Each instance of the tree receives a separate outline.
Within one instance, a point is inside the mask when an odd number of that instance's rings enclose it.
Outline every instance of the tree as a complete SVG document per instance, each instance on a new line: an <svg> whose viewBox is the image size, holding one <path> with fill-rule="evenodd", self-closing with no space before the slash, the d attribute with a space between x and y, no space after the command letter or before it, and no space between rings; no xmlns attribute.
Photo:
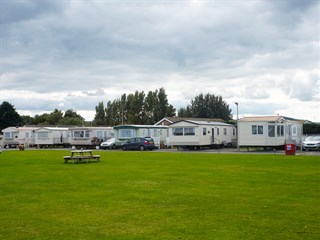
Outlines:
<svg viewBox="0 0 320 240"><path fill-rule="evenodd" d="M13 105L6 101L4 101L0 106L0 129L2 130L8 127L13 126L18 126L20 123L21 125L21 119L20 115L16 112L16 110Z"/></svg>
<svg viewBox="0 0 320 240"><path fill-rule="evenodd" d="M150 90L145 98L144 103L144 109L145 113L144 118L144 122L147 124L152 124L154 121L155 114L157 103L157 93Z"/></svg>
<svg viewBox="0 0 320 240"><path fill-rule="evenodd" d="M178 116L181 117L193 117L190 105L189 105L185 108L180 108L178 111Z"/></svg>
<svg viewBox="0 0 320 240"><path fill-rule="evenodd" d="M206 95L200 94L190 101L192 103L185 108L181 108L178 113L179 113L179 117L187 117L208 118L220 118L226 121L228 121L232 119L231 113L231 109L229 109L229 105L223 100L221 96L216 96L212 94L207 93Z"/></svg>
<svg viewBox="0 0 320 240"><path fill-rule="evenodd" d="M303 125L303 134L309 135L310 134L320 134L320 123L306 123L304 124Z"/></svg>
<svg viewBox="0 0 320 240"><path fill-rule="evenodd" d="M45 113L40 115L36 114L35 116L34 119L35 124L37 125L44 124L42 125L48 124L47 119L48 119L48 115L49 114Z"/></svg>
<svg viewBox="0 0 320 240"><path fill-rule="evenodd" d="M80 115L76 113L76 112L71 109L70 109L65 112L63 117L60 121L59 124L64 125L74 125L79 126L83 125L85 119Z"/></svg>
<svg viewBox="0 0 320 240"><path fill-rule="evenodd" d="M85 119L80 115L76 113L76 112L71 109L67 110L66 110L63 117L66 118L75 118L83 120Z"/></svg>
<svg viewBox="0 0 320 240"><path fill-rule="evenodd" d="M172 105L168 104L167 96L164 89L162 88L153 92L149 90L147 97L143 90L142 92L137 91L133 94L128 94L130 95L123 94L120 99L117 99L112 102L108 100L107 106L105 110L106 116L106 123L110 125L115 125L127 123L128 124L154 124L154 122L159 120L166 116L175 116L175 110Z"/></svg>
<svg viewBox="0 0 320 240"><path fill-rule="evenodd" d="M96 113L93 121L94 125L101 126L106 124L106 117L105 110L103 102L99 102L98 106L95 107L96 111Z"/></svg>
<svg viewBox="0 0 320 240"><path fill-rule="evenodd" d="M35 123L35 119L33 117L24 115L19 117L21 117L21 123L24 125L34 125Z"/></svg>
<svg viewBox="0 0 320 240"><path fill-rule="evenodd" d="M156 108L155 117L155 121L158 121L167 116L167 117L171 117L175 115L175 113L176 109L171 105L168 102L167 95L164 88L160 88L159 91L156 91L157 95L156 105L155 110Z"/></svg>
<svg viewBox="0 0 320 240"><path fill-rule="evenodd" d="M145 94L142 90L142 92L135 91L135 94L129 94L127 98L127 107L128 111L127 114L128 122L135 124L144 124L143 117L145 115L144 110L144 104Z"/></svg>
<svg viewBox="0 0 320 240"><path fill-rule="evenodd" d="M47 123L51 125L58 125L62 119L63 118L63 114L61 110L55 109L52 113L48 114L47 119Z"/></svg>

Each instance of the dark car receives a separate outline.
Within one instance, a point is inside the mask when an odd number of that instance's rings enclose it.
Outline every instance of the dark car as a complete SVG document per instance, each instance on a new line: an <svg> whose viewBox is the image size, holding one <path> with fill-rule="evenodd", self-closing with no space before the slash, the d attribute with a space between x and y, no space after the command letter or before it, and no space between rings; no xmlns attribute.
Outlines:
<svg viewBox="0 0 320 240"><path fill-rule="evenodd" d="M152 138L148 138L136 137L138 138L133 138L128 140L124 143L122 145L122 149L125 150L140 150L142 151L146 149L152 150L156 148L155 147L154 142Z"/></svg>

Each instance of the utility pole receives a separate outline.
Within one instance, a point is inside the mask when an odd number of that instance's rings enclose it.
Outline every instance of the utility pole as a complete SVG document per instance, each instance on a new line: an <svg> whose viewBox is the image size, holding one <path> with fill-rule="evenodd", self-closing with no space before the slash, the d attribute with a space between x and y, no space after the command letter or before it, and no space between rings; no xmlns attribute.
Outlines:
<svg viewBox="0 0 320 240"><path fill-rule="evenodd" d="M238 104L239 106L238 102L235 102L237 108L237 112L236 125L236 131L237 145L237 151L239 151L239 135L238 132L239 134L238 129L238 118L239 120L238 115Z"/></svg>

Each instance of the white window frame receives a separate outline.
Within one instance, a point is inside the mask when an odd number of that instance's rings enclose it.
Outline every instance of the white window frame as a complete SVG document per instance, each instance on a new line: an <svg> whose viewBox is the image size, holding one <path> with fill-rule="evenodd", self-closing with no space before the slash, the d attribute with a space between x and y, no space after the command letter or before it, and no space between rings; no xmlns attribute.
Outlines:
<svg viewBox="0 0 320 240"><path fill-rule="evenodd" d="M184 131L184 136L194 136L195 134L195 128L193 127L188 127L183 129Z"/></svg>
<svg viewBox="0 0 320 240"><path fill-rule="evenodd" d="M263 125L252 125L251 128L252 126L252 132L251 130L252 135L263 135Z"/></svg>

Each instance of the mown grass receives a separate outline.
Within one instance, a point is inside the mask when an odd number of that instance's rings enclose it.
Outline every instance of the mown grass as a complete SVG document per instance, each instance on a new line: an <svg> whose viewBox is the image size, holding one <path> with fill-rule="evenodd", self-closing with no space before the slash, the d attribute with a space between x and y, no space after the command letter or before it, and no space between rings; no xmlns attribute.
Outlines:
<svg viewBox="0 0 320 240"><path fill-rule="evenodd" d="M320 233L319 223L320 219L320 158L309 156L216 154L196 153L130 152L114 151L94 151L101 155L101 163L83 164L63 164L63 155L69 155L69 151L49 150L29 150L24 152L14 151L1 152L0 159L1 200L0 205L0 239L7 239L158 239L319 239Z"/></svg>

